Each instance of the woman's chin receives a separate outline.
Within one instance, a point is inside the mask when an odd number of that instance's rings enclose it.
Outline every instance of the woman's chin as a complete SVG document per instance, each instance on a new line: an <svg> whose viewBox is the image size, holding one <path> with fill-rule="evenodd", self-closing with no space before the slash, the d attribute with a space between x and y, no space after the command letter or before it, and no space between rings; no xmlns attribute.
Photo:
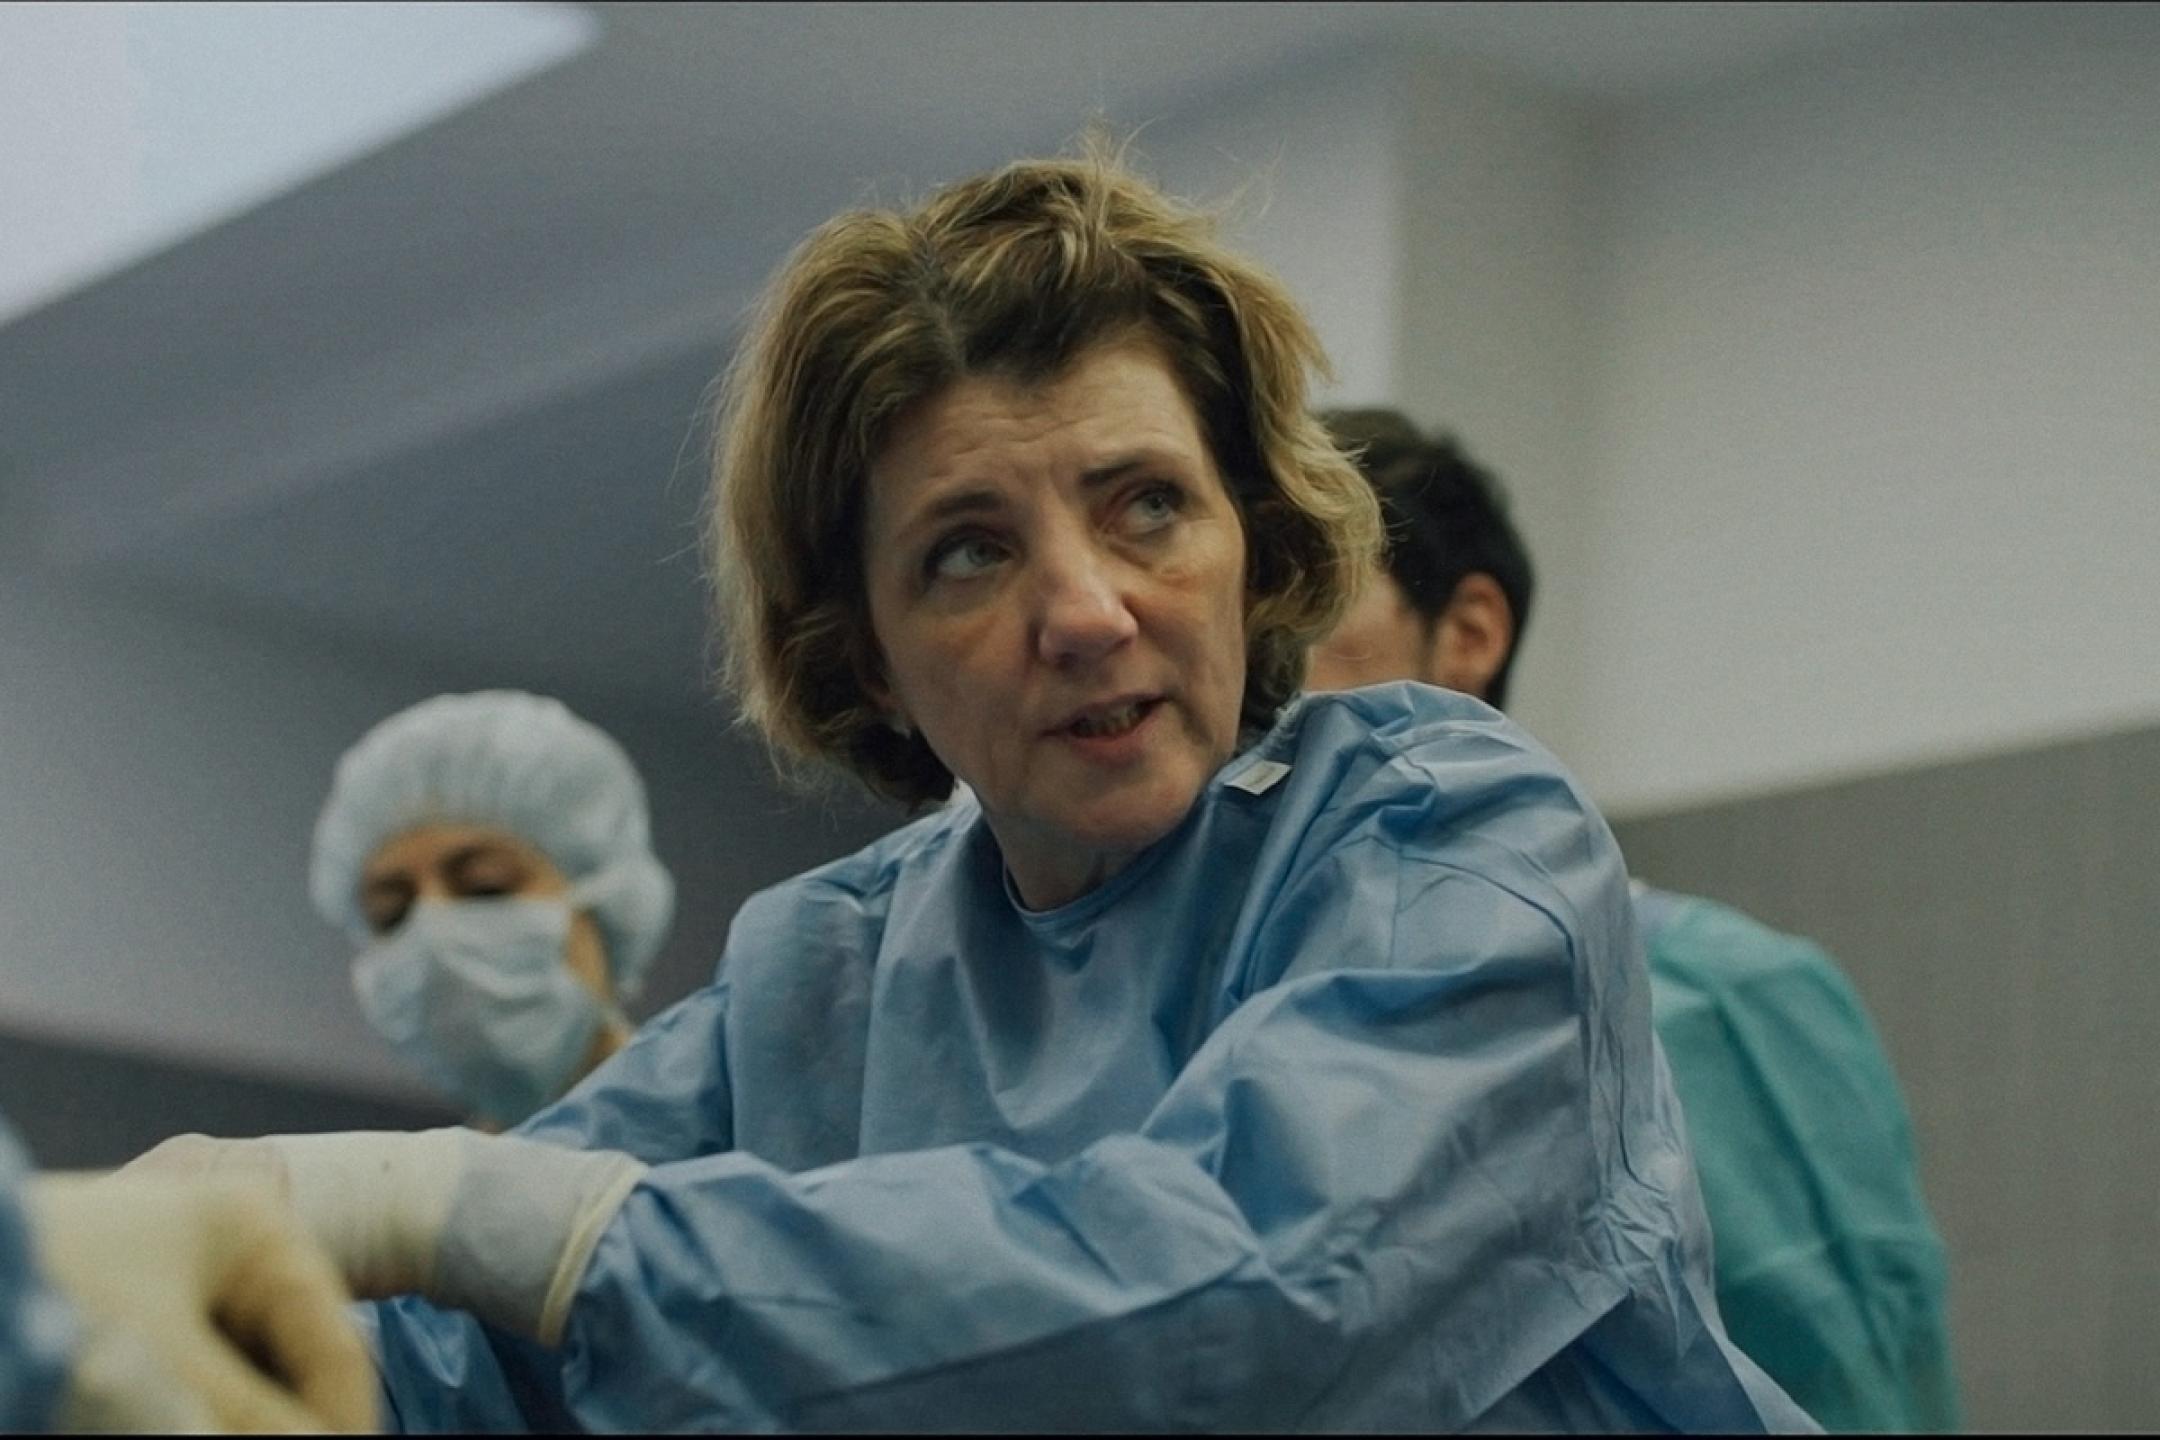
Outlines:
<svg viewBox="0 0 2160 1440"><path fill-rule="evenodd" d="M1126 789L1077 799L1050 822L1078 850L1132 854L1145 849L1174 831L1190 811L1199 791L1199 785L1159 784L1134 791Z"/></svg>

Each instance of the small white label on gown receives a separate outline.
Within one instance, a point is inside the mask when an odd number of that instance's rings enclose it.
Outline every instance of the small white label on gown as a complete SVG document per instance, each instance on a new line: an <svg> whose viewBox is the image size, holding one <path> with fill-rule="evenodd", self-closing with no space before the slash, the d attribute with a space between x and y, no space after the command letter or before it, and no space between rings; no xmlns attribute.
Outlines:
<svg viewBox="0 0 2160 1440"><path fill-rule="evenodd" d="M1291 766L1280 761L1262 760L1254 763L1236 777L1226 782L1230 787L1239 789L1256 796L1265 793L1290 772Z"/></svg>

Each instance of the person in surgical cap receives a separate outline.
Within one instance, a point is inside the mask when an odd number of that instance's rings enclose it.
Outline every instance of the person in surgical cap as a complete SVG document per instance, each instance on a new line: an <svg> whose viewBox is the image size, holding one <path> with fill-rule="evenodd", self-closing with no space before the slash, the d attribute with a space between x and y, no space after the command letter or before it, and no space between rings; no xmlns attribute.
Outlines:
<svg viewBox="0 0 2160 1440"><path fill-rule="evenodd" d="M309 889L318 912L362 948L352 968L353 987L371 1024L436 1087L489 1127L512 1125L558 1096L624 1043L631 1031L621 1003L636 994L673 918L673 881L652 851L644 789L631 760L612 739L552 698L499 690L432 697L379 723L340 760L314 833Z"/></svg>
<svg viewBox="0 0 2160 1440"><path fill-rule="evenodd" d="M770 743L924 813L868 847L753 895L737 913L713 983L655 1019L579 1087L508 1135L363 1133L195 1143L196 1155L278 1176L360 1295L405 1295L372 1311L386 1399L404 1429L1105 1431L1811 1429L1807 1416L1724 1335L1711 1292L1707 1225L1651 1018L1624 870L1612 835L1566 772L1522 730L1478 702L1420 685L1300 700L1306 645L1329 628L1378 548L1374 497L1304 405L1319 343L1280 282L1216 238L1211 223L1097 147L949 183L916 206L849 212L816 229L781 267L749 328L719 403L712 562L736 695Z"/></svg>
<svg viewBox="0 0 2160 1440"><path fill-rule="evenodd" d="M0 1432L274 1433L375 1428L374 1379L362 1341L346 1314L347 1292L339 1276L286 1210L262 1190L212 1180L32 1173L4 1122L0 1122Z"/></svg>
<svg viewBox="0 0 2160 1440"><path fill-rule="evenodd" d="M1831 1431L1941 1431L1957 1428L1958 1409L1947 1336L1945 1252L1922 1195L1909 1118L1889 1061L1853 985L1820 947L1711 901L1636 883L1630 888L1649 966L1654 1017L1685 1111L1714 1236L1719 1305L1732 1338ZM1332 634L1311 652L1307 685L1319 691L1415 679L1503 704L1533 592L1531 563L1497 481L1447 437L1428 437L1393 410L1335 411L1324 418L1374 486L1389 526L1383 569Z"/></svg>

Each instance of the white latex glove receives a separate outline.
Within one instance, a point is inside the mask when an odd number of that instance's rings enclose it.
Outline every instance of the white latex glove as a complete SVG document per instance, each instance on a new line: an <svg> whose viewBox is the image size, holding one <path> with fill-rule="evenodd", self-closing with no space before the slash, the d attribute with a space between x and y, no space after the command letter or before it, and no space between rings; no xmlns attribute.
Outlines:
<svg viewBox="0 0 2160 1440"><path fill-rule="evenodd" d="M628 1156L612 1151L574 1151L523 1139L454 1128L420 1132L353 1132L224 1140L198 1135L176 1136L133 1161L121 1172L218 1177L255 1186L286 1201L357 1295L370 1300L414 1292L550 1346L558 1343L575 1288L602 1230L647 1167Z"/></svg>
<svg viewBox="0 0 2160 1440"><path fill-rule="evenodd" d="M374 1429L375 1379L370 1357L344 1310L350 1298L332 1267L287 1214L252 1187L139 1177L45 1174L28 1183L25 1206L41 1267L55 1288L72 1302L84 1326L61 1422L73 1429L217 1430L252 1433Z"/></svg>

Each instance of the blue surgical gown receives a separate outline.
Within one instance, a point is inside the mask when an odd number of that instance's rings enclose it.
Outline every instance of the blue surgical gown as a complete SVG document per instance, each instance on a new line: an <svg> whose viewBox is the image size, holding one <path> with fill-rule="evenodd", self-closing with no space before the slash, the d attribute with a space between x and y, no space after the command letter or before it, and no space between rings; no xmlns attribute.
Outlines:
<svg viewBox="0 0 2160 1440"><path fill-rule="evenodd" d="M1049 913L1021 908L978 807L965 797L848 857L754 896L737 915L714 984L677 1005L522 1133L555 1143L623 1150L653 1165L607 1226L576 1289L559 1353L411 1298L376 1307L387 1399L405 1429L1808 1429L1808 1418L1724 1336L1711 1288L1706 1222L1651 1014L1625 874L1609 830L1556 762L1497 711L1429 687L1401 684L1302 700L1206 786L1181 826L1092 893Z"/></svg>
<svg viewBox="0 0 2160 1440"><path fill-rule="evenodd" d="M25 1159L4 1125L0 1123L0 1432L45 1430L53 1421L65 1386L75 1327L66 1304L40 1280L20 1203L20 1188L28 1172Z"/></svg>
<svg viewBox="0 0 2160 1440"><path fill-rule="evenodd" d="M1886 1054L1852 985L1823 950L1713 902L1643 887L1637 890L1637 917L1648 955L1654 1020L1683 1103L1713 1233L1718 1301L1732 1338L1818 1420L1833 1431L1943 1431L1957 1428L1958 1410L1948 1337L1944 1249L1922 1195L1909 1118Z"/></svg>

